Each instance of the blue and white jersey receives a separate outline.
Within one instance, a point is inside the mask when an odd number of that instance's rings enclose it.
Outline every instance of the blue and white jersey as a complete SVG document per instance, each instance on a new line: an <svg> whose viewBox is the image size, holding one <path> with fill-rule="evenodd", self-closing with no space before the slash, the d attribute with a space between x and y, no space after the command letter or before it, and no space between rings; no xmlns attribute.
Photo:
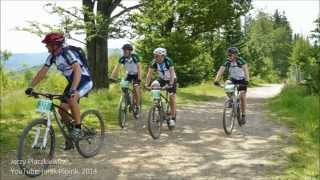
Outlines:
<svg viewBox="0 0 320 180"><path fill-rule="evenodd" d="M86 76L90 77L89 71L82 63L77 54L68 49L63 48L59 54L58 55L54 55L50 54L47 59L44 65L48 67L51 67L52 64L55 64L58 70L61 71L64 76L70 81L73 79L73 73L72 64L76 63L80 63L79 64L81 68L81 76Z"/></svg>

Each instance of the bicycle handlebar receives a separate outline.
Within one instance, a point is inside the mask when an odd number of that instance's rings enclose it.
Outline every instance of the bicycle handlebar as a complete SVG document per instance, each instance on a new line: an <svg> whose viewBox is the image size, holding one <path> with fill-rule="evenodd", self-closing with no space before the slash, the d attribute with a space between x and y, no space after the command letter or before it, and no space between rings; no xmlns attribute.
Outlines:
<svg viewBox="0 0 320 180"><path fill-rule="evenodd" d="M164 86L159 88L155 88L149 87L151 86L145 87L145 88L150 91L151 90L166 90L170 88L170 87L166 85L167 86Z"/></svg>
<svg viewBox="0 0 320 180"><path fill-rule="evenodd" d="M56 94L45 93L35 92L30 92L32 93L28 95L31 96L35 98L39 98L39 96L43 96L44 97L52 100L53 99L61 99L59 100L66 98L64 95Z"/></svg>

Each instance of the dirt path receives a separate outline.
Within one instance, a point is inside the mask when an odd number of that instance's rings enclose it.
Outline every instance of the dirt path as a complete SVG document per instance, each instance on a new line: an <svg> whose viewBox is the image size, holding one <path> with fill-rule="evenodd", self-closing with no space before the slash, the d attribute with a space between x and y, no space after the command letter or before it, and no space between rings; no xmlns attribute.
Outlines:
<svg viewBox="0 0 320 180"><path fill-rule="evenodd" d="M222 126L221 116L223 98L215 102L187 105L179 109L178 114L178 122L177 127L173 133L165 130L159 140L152 140L146 129L134 130L130 129L124 131L114 130L108 134L105 146L99 155L90 159L83 159L75 150L68 152L57 152L57 159L62 161L60 168L54 166L52 169L60 169L62 175L51 175L41 177L38 179L61 179L61 176L66 180L71 179L99 179L116 180L135 179L139 180L150 179L169 180L184 179L200 179L270 179L270 173L281 173L284 158L280 150L285 142L279 137L288 135L288 131L286 128L267 120L265 114L264 105L266 97L270 97L280 92L282 86L278 85L265 85L267 86L249 89L248 120L247 125L241 128L237 126L235 132L230 136L225 136ZM2 161L2 179L26 179L22 176L12 175L10 168L16 169L18 168L7 161ZM86 169L87 176L79 175ZM79 172L71 171L74 168L78 168ZM74 175L66 175L63 173L70 173ZM89 170L93 170L91 176Z"/></svg>

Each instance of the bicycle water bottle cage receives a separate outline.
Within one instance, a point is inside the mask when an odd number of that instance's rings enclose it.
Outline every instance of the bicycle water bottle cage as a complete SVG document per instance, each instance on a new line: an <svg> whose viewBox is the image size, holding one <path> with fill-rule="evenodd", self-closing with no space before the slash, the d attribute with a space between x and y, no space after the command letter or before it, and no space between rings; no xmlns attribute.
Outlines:
<svg viewBox="0 0 320 180"><path fill-rule="evenodd" d="M228 93L233 93L235 90L235 85L233 84L226 84L224 87L225 92Z"/></svg>
<svg viewBox="0 0 320 180"><path fill-rule="evenodd" d="M127 81L123 79L124 80L121 80L120 84L121 88L129 88L129 81Z"/></svg>
<svg viewBox="0 0 320 180"><path fill-rule="evenodd" d="M39 99L37 103L36 111L42 113L48 112L52 110L53 104L51 100L43 99Z"/></svg>
<svg viewBox="0 0 320 180"><path fill-rule="evenodd" d="M151 92L153 99L160 99L161 94L160 96L161 93L160 90L151 90Z"/></svg>

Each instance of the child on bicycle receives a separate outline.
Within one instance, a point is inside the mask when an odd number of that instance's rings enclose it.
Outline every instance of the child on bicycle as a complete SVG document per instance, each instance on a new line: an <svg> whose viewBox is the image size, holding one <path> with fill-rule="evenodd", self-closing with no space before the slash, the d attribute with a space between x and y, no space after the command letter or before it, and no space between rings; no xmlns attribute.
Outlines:
<svg viewBox="0 0 320 180"><path fill-rule="evenodd" d="M165 48L163 48L159 47L154 50L153 55L154 53L154 58L149 66L145 84L146 87L149 87L152 77L154 71L157 71L159 76L158 83L159 81L161 87L168 86L167 90L170 95L171 118L169 121L169 126L174 127L176 123L176 79L177 79L172 60L168 57L167 56L167 52Z"/></svg>
<svg viewBox="0 0 320 180"><path fill-rule="evenodd" d="M243 58L239 57L239 52L238 48L234 47L230 47L227 51L228 55L228 58L223 64L220 68L215 78L214 83L214 84L219 86L219 81L225 70L227 70L228 71L229 79L233 84L238 84L239 86L238 90L240 91L240 107L242 115L241 118L241 125L244 125L246 122L246 111L247 101L246 97L247 87L249 80L249 74L248 67L246 62Z"/></svg>
<svg viewBox="0 0 320 180"><path fill-rule="evenodd" d="M141 66L139 56L133 53L132 54L133 48L134 47L130 44L124 44L122 48L123 52L123 56L119 59L118 63L114 68L111 75L111 79L115 80L117 78L121 65L123 65L126 71L125 80L133 83L133 95L134 96L133 100L135 107L134 112L139 115L140 96L140 92L141 72Z"/></svg>

